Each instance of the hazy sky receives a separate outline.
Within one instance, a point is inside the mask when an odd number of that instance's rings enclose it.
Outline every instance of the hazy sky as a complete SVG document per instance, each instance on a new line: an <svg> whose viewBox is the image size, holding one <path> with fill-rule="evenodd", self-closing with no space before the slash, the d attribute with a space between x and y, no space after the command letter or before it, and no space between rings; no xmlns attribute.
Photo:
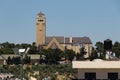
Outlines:
<svg viewBox="0 0 120 80"><path fill-rule="evenodd" d="M47 36L67 36L65 37L73 36L78 37L89 36L93 43L94 43L98 41L103 41L108 38L114 41L120 41L120 0L0 0L0 43L7 42L5 41L16 43L30 43L35 42L36 38L36 30L35 19L37 14L41 11L46 15L47 23L46 27L47 29Z"/></svg>

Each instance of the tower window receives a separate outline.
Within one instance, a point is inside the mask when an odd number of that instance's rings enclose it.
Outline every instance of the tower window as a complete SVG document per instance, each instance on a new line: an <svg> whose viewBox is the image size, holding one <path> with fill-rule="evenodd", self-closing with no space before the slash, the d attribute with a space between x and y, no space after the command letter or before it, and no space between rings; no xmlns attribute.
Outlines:
<svg viewBox="0 0 120 80"><path fill-rule="evenodd" d="M38 20L39 22L43 22L43 20Z"/></svg>

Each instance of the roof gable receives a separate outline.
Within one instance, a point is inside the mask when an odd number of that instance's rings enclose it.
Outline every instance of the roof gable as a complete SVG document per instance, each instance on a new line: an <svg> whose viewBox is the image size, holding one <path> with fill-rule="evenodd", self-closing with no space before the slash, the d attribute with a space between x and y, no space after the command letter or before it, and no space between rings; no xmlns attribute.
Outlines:
<svg viewBox="0 0 120 80"><path fill-rule="evenodd" d="M46 39L45 43L48 44L53 38L57 38L55 39L60 43L64 43L64 37L62 36L55 36L51 37L46 37Z"/></svg>
<svg viewBox="0 0 120 80"><path fill-rule="evenodd" d="M55 37L53 37L46 47L46 49L51 48L55 48L55 47L60 49L63 50L65 49L59 44L59 43Z"/></svg>

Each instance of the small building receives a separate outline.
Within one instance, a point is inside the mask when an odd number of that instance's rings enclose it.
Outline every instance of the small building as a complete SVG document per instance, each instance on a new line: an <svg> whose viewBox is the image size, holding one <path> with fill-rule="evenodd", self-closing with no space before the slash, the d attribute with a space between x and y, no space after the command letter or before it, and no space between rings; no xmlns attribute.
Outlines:
<svg viewBox="0 0 120 80"><path fill-rule="evenodd" d="M116 80L120 79L120 61L107 61L99 59L96 59L92 61L74 61L72 62L72 66L73 68L77 68L78 70L78 79L81 80L83 79L88 80Z"/></svg>

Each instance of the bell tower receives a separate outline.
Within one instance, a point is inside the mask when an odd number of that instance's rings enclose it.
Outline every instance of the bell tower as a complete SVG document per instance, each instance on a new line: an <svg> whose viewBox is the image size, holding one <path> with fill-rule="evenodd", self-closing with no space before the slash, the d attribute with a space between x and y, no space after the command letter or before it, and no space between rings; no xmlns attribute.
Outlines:
<svg viewBox="0 0 120 80"><path fill-rule="evenodd" d="M39 13L38 14L36 18L36 45L38 49L39 49L41 45L45 44L46 30L46 19L45 15L41 12Z"/></svg>

